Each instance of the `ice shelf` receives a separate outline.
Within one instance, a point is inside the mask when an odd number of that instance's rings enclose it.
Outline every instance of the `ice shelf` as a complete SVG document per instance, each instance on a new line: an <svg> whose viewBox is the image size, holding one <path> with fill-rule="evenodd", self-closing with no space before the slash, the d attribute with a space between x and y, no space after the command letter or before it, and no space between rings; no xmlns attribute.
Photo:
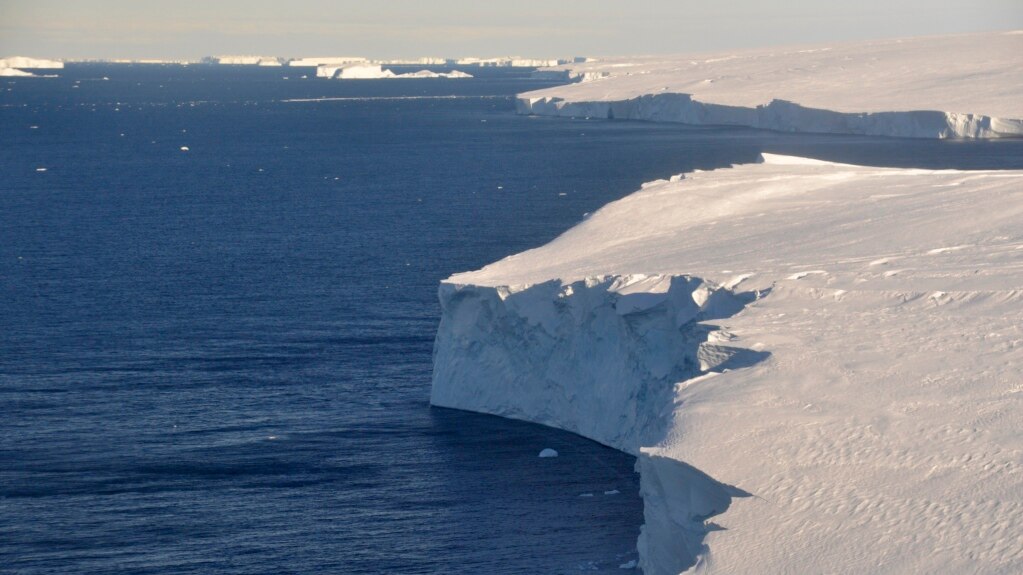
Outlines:
<svg viewBox="0 0 1023 575"><path fill-rule="evenodd" d="M846 44L737 51L728 53L598 60L550 68L545 73L564 72L582 82L521 94L516 101L520 114L659 121L703 125L731 125L797 132L837 133L926 138L986 138L1023 137L1023 32L990 33L888 40Z"/></svg>
<svg viewBox="0 0 1023 575"><path fill-rule="evenodd" d="M491 413L566 429L638 456L645 521L638 544L640 565L647 575L695 571L724 573L1023 573L1019 526L1023 521L1023 319L1023 171L969 171L874 168L766 155L763 162L659 180L605 207L549 244L445 280L440 287L442 317L436 342L432 400L435 405Z"/></svg>

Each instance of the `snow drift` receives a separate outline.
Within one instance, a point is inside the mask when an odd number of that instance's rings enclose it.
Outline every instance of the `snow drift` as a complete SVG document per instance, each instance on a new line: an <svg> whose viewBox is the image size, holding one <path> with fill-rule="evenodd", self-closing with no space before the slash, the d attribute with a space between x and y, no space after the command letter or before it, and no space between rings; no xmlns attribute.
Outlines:
<svg viewBox="0 0 1023 575"><path fill-rule="evenodd" d="M764 162L661 180L601 210L547 245L447 279L439 289L443 315L436 340L432 403L557 426L637 455L645 519L638 545L641 566L647 575L696 570L726 573L836 572L842 573L974 572L1017 573L1023 569L1018 527L1023 521L1023 409L1023 265L1023 171L918 170L873 168L767 155Z"/></svg>

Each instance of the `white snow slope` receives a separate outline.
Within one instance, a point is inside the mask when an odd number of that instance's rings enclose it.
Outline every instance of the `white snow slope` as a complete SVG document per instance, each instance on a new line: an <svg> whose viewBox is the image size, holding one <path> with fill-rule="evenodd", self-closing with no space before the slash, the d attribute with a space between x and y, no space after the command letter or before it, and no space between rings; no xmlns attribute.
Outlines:
<svg viewBox="0 0 1023 575"><path fill-rule="evenodd" d="M738 125L784 131L859 134L930 138L1023 136L1023 101L1018 90L1023 83L1023 31L918 38L811 47L760 49L720 54L614 59L563 66L574 76L596 80L521 94L517 100L518 112L526 114L681 122L689 124Z"/></svg>
<svg viewBox="0 0 1023 575"><path fill-rule="evenodd" d="M658 181L605 207L549 244L447 279L440 287L443 315L436 339L433 404L484 412L560 427L637 455L646 520L637 546L646 575L695 571L712 573L1023 573L1023 230L1023 171L973 171L872 168L766 155L764 162Z"/></svg>

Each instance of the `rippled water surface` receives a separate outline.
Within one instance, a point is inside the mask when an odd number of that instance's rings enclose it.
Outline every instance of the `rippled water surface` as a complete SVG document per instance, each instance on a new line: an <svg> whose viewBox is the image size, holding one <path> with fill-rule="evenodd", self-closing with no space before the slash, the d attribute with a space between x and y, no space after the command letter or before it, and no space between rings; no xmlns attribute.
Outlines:
<svg viewBox="0 0 1023 575"><path fill-rule="evenodd" d="M487 70L474 80L327 81L299 77L312 70L193 67L70 65L55 79L4 79L0 84L0 558L14 573L529 573L618 572L618 565L633 558L642 512L632 458L569 434L533 425L428 407L432 343L439 315L436 282L452 274L549 241L588 213L660 176L754 160L761 150L891 165L1023 168L1020 142L968 143L791 136L744 130L516 117L511 94L544 85L515 70ZM535 457L546 446L562 452L556 460Z"/></svg>

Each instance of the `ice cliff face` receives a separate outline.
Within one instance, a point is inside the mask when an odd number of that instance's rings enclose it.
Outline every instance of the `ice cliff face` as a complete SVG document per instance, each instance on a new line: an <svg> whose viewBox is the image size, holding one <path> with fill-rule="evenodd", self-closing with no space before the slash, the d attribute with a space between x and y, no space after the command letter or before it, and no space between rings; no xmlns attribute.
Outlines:
<svg viewBox="0 0 1023 575"><path fill-rule="evenodd" d="M434 405L494 414L568 430L638 456L648 524L639 543L647 573L678 572L694 564L702 551L707 519L725 510L738 490L722 484L685 464L641 448L663 441L672 417L676 385L711 369L721 369L757 361L767 355L714 344L707 339L714 329L700 321L732 315L757 294L737 294L693 276L599 276L564 284L556 280L530 286L490 287L443 283L439 291L443 312L435 349L435 367L431 400Z"/></svg>
<svg viewBox="0 0 1023 575"><path fill-rule="evenodd" d="M852 134L894 137L925 138L984 138L1023 137L1023 120L996 118L984 115L934 111L881 112L871 113L847 113L805 107L788 101L776 100L750 108L715 104L696 101L689 94L666 93L641 96L624 100L598 101L568 101L559 97L519 97L516 101L517 113L531 115L669 122L697 125L731 125L790 132Z"/></svg>

